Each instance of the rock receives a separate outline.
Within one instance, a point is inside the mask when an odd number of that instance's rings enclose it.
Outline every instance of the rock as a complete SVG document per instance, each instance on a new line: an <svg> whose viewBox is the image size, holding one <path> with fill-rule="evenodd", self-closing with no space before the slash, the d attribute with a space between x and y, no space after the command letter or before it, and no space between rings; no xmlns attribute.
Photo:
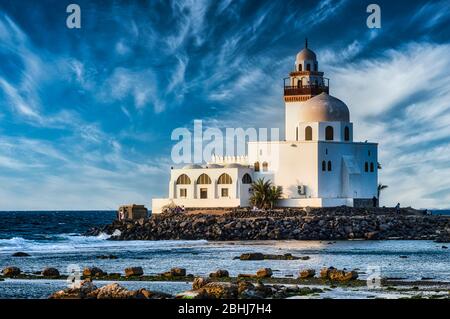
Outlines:
<svg viewBox="0 0 450 319"><path fill-rule="evenodd" d="M207 297L207 296L204 290L196 290L194 291L190 290L178 294L174 297L177 299L206 299Z"/></svg>
<svg viewBox="0 0 450 319"><path fill-rule="evenodd" d="M114 283L98 288L89 281L83 281L80 287L74 288L70 288L56 292L50 296L50 299L164 299L173 298L171 295L160 292L154 292L144 289L140 289L135 291L131 291L123 287L116 283Z"/></svg>
<svg viewBox="0 0 450 319"><path fill-rule="evenodd" d="M270 278L272 275L273 274L271 268L262 268L258 270L257 269L256 276L259 278Z"/></svg>
<svg viewBox="0 0 450 319"><path fill-rule="evenodd" d="M238 294L242 294L244 292L248 290L254 290L255 286L250 282L246 281L239 281L238 284Z"/></svg>
<svg viewBox="0 0 450 319"><path fill-rule="evenodd" d="M236 284L230 283L215 282L211 282L202 287L200 290L204 292L206 297L208 298L221 299L233 299L237 298L238 292L238 287Z"/></svg>
<svg viewBox="0 0 450 319"><path fill-rule="evenodd" d="M12 253L12 257L30 257L31 255L27 253L23 252L17 252L13 254Z"/></svg>
<svg viewBox="0 0 450 319"><path fill-rule="evenodd" d="M112 259L110 260L118 259L118 257L114 255L110 254L112 255L101 255L97 256L97 259Z"/></svg>
<svg viewBox="0 0 450 319"><path fill-rule="evenodd" d="M112 283L112 284L107 285L95 290L88 294L89 299L90 298L101 299L127 299L136 298L138 293L134 291L130 291L116 283Z"/></svg>
<svg viewBox="0 0 450 319"><path fill-rule="evenodd" d="M408 258L408 256L402 255L398 257L404 259Z"/></svg>
<svg viewBox="0 0 450 319"><path fill-rule="evenodd" d="M176 268L172 268L170 271L171 276L178 277L182 277L186 276L186 269L184 268L174 267Z"/></svg>
<svg viewBox="0 0 450 319"><path fill-rule="evenodd" d="M444 249L448 249L448 247L444 245L440 248Z"/></svg>
<svg viewBox="0 0 450 319"><path fill-rule="evenodd" d="M17 276L21 274L21 272L20 268L11 266L12 267L7 267L2 270L2 273L4 277L13 277Z"/></svg>
<svg viewBox="0 0 450 319"><path fill-rule="evenodd" d="M299 277L301 279L306 279L311 278L315 276L315 270L313 269L306 269L301 271L300 270Z"/></svg>
<svg viewBox="0 0 450 319"><path fill-rule="evenodd" d="M125 276L127 277L138 276L142 276L144 274L143 271L142 267L129 267L125 269Z"/></svg>
<svg viewBox="0 0 450 319"><path fill-rule="evenodd" d="M78 287L64 289L56 292L52 294L49 298L50 299L82 299L87 298L87 295L91 293L93 291L97 289L97 287L90 281L82 281Z"/></svg>
<svg viewBox="0 0 450 319"><path fill-rule="evenodd" d="M238 274L238 276L236 277L241 278L256 278L256 275L252 274Z"/></svg>
<svg viewBox="0 0 450 319"><path fill-rule="evenodd" d="M97 267L85 267L83 271L83 277L101 277L106 275L106 273L101 269Z"/></svg>
<svg viewBox="0 0 450 319"><path fill-rule="evenodd" d="M59 277L60 275L58 269L50 267L48 267L44 269L41 274L45 277Z"/></svg>
<svg viewBox="0 0 450 319"><path fill-rule="evenodd" d="M334 267L330 267L328 268L322 268L320 272L320 275L321 279L329 279L329 275L331 271L335 270L335 268Z"/></svg>
<svg viewBox="0 0 450 319"><path fill-rule="evenodd" d="M229 272L227 270L221 269L219 269L214 272L210 273L209 277L214 278L225 278L229 277Z"/></svg>
<svg viewBox="0 0 450 319"><path fill-rule="evenodd" d="M298 258L301 260L308 260L311 258L308 256L303 256Z"/></svg>
<svg viewBox="0 0 450 319"><path fill-rule="evenodd" d="M240 259L241 260L264 260L264 255L261 253L244 253L246 254L241 254Z"/></svg>
<svg viewBox="0 0 450 319"><path fill-rule="evenodd" d="M197 290L203 287L207 284L211 282L209 278L200 277L196 277L193 282L192 287L193 290Z"/></svg>
<svg viewBox="0 0 450 319"><path fill-rule="evenodd" d="M320 277L323 279L327 280L344 282L357 279L358 278L358 274L355 270L347 272L348 271L343 270L339 270L333 267L329 267L331 268L323 268L320 273Z"/></svg>

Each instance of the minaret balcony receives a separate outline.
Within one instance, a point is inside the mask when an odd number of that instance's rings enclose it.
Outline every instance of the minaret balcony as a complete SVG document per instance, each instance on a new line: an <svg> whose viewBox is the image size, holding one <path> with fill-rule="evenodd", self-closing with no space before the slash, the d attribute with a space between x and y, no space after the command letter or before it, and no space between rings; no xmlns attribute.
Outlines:
<svg viewBox="0 0 450 319"><path fill-rule="evenodd" d="M324 92L328 94L329 92L329 87L326 85L319 85L313 84L311 85L293 86L289 86L285 85L284 88L284 96L306 95L313 96L318 95Z"/></svg>

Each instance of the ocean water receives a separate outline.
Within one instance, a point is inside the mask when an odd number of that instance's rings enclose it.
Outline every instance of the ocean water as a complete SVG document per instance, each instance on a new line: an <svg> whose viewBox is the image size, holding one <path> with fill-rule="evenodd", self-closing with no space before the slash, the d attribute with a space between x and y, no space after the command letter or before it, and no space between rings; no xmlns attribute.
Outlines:
<svg viewBox="0 0 450 319"><path fill-rule="evenodd" d="M115 217L115 212L0 212L0 269L9 266L18 266L25 272L36 272L50 266L58 268L62 274L68 274L68 266L74 264L80 267L97 266L108 272L122 272L128 266L141 266L146 274L157 274L168 270L172 267L185 267L190 274L205 275L218 268L227 269L232 276L241 273L255 273L258 268L271 267L276 277L297 276L299 269L312 268L318 270L323 267L333 266L338 268L359 269L361 278L365 278L368 268L378 267L383 277L400 278L407 280L418 280L424 277L437 281L450 281L450 250L441 248L444 245L428 241L254 241L219 242L197 241L110 241L105 233L97 237L86 237L79 235L92 226L110 223ZM0 298L45 298L53 291L64 288L66 282L53 280L7 280L0 282ZM277 261L273 260L257 261L240 261L232 258L246 252L258 252L278 254L290 253L299 256L310 256L310 260ZM143 287L173 293L185 290L190 286L185 283L129 283L122 284L133 289ZM12 257L13 253L19 251L30 253L30 257L22 258ZM97 259L98 255L113 254L119 258L114 260Z"/></svg>

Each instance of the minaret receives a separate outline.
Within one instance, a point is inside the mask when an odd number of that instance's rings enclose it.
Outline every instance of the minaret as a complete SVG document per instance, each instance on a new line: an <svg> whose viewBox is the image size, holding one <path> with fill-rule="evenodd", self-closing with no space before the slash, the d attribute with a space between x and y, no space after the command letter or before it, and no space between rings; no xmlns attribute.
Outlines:
<svg viewBox="0 0 450 319"><path fill-rule="evenodd" d="M323 77L324 73L319 71L319 64L317 60L316 55L313 51L308 48L308 40L305 38L305 47L296 55L295 68L284 81L285 121L285 139L289 141L293 141L297 139L296 127L298 123L296 121L301 104L311 98L324 92L328 94L329 92L329 79Z"/></svg>

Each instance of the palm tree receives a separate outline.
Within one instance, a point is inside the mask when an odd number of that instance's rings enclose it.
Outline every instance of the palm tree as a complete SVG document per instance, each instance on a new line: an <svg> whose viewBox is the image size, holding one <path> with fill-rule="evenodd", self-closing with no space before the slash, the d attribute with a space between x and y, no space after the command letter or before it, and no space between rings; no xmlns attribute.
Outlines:
<svg viewBox="0 0 450 319"><path fill-rule="evenodd" d="M273 207L277 200L281 198L282 194L282 188L278 186L271 186L269 194L269 198L270 208L273 209Z"/></svg>
<svg viewBox="0 0 450 319"><path fill-rule="evenodd" d="M389 185L384 185L380 183L379 185L378 183L377 192L378 203L380 203L380 195L381 191L389 187L387 186Z"/></svg>
<svg viewBox="0 0 450 319"><path fill-rule="evenodd" d="M281 188L273 185L271 181L265 181L264 178L260 178L252 183L252 194L250 198L250 203L255 206L259 208L263 208L264 209L269 207L273 208L275 202L281 197L282 193Z"/></svg>

